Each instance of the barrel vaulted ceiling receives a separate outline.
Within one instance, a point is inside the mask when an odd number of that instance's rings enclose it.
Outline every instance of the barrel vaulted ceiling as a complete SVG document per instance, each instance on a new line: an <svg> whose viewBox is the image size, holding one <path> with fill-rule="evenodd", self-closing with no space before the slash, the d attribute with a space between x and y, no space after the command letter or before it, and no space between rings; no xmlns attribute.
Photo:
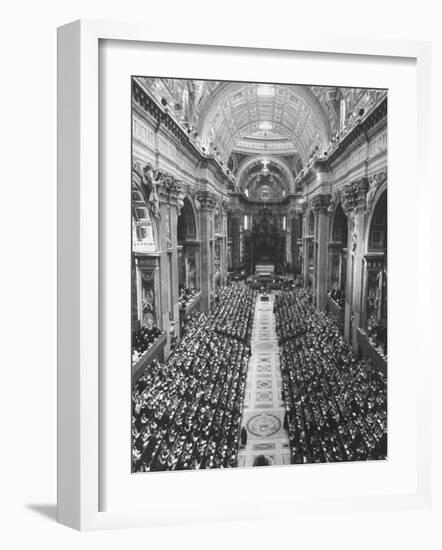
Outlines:
<svg viewBox="0 0 442 550"><path fill-rule="evenodd" d="M239 83L223 83L211 94L210 101L206 101L201 110L198 125L202 140L206 146L216 148L222 158L228 158L233 150L239 145L243 148L247 148L247 143L258 145L257 149L278 152L278 148L298 153L305 161L314 149L323 147L327 143L332 131L332 125L312 91L304 87L267 84Z"/></svg>
<svg viewBox="0 0 442 550"><path fill-rule="evenodd" d="M362 105L366 110L376 103L383 91L349 88L339 88L327 86L314 86L271 84L152 78L143 77L138 79L163 105L167 105L171 112L181 122L206 153L212 154L227 166L232 153L238 153L263 157L267 155L292 155L306 165L312 156L320 156L329 145L331 138L345 126L346 122L356 115Z"/></svg>

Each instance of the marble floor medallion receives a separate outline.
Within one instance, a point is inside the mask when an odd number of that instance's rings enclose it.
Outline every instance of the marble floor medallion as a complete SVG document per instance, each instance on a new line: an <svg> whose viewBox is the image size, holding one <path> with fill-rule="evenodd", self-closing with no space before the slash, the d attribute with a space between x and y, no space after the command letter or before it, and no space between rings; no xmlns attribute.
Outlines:
<svg viewBox="0 0 442 550"><path fill-rule="evenodd" d="M260 413L251 417L247 423L247 429L249 432L257 437L270 437L276 434L280 431L282 427L282 423L279 417L273 414L269 413Z"/></svg>

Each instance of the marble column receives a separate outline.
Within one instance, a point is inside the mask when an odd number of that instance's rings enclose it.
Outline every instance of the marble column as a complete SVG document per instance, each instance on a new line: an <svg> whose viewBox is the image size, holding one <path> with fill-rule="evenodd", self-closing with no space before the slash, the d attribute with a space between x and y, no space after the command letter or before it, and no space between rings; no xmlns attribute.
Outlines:
<svg viewBox="0 0 442 550"><path fill-rule="evenodd" d="M159 302L160 306L159 318L161 318L160 325L167 335L167 340L165 346L165 357L168 357L170 350L170 338L169 333L170 323L169 300L169 274L168 251L170 247L170 241L169 236L170 232L169 225L169 205L165 197L160 196L159 242L160 246L158 272L159 270L159 292L160 298Z"/></svg>
<svg viewBox="0 0 442 550"><path fill-rule="evenodd" d="M298 274L302 273L302 263L299 256L300 247L300 243L302 243L302 230L303 218L301 213L295 213L292 222L292 243L293 273Z"/></svg>
<svg viewBox="0 0 442 550"><path fill-rule="evenodd" d="M213 278L213 273L212 266L213 262L211 244L213 241L213 216L215 204L214 196L209 191L200 191L197 195L197 200L200 206L199 212L200 230L200 279L202 299L201 300L201 308L203 312L208 312L210 309Z"/></svg>
<svg viewBox="0 0 442 550"><path fill-rule="evenodd" d="M309 260L309 250L311 239L307 237L307 216L305 211L302 220L302 231L303 261L302 272L303 276L304 288L308 288L309 284L309 266L308 268Z"/></svg>
<svg viewBox="0 0 442 550"><path fill-rule="evenodd" d="M367 178L363 178L344 187L343 192L343 207L348 219L348 247L347 270L346 298L345 317L345 335L355 352L357 352L357 329L361 326L362 322L363 305L362 303L364 283L363 276L363 265L365 249L364 238L366 199L366 195L368 188Z"/></svg>
<svg viewBox="0 0 442 550"><path fill-rule="evenodd" d="M177 232L178 216L178 208L177 195L173 194L171 197L169 213L170 237L170 247L168 253L170 259L169 280L169 288L171 293L171 297L170 301L172 309L170 312L170 319L174 322L175 330L175 335L178 342L180 337L179 306L178 302L179 290L178 256L178 236Z"/></svg>
<svg viewBox="0 0 442 550"><path fill-rule="evenodd" d="M292 217L290 213L289 212L286 216L286 227L285 231L286 241L286 252L285 257L286 255L285 261L288 263L293 264L292 249Z"/></svg>
<svg viewBox="0 0 442 550"><path fill-rule="evenodd" d="M232 214L231 225L232 233L231 237L232 241L232 266L234 270L240 270L240 219L239 215Z"/></svg>
<svg viewBox="0 0 442 550"><path fill-rule="evenodd" d="M325 309L327 298L327 278L329 233L329 219L328 208L330 204L331 198L330 194L319 194L312 198L313 207L315 214L317 245L317 254L315 270L315 281L316 305L319 310Z"/></svg>
<svg viewBox="0 0 442 550"><path fill-rule="evenodd" d="M223 201L222 218L222 243L221 266L221 281L222 285L225 285L227 280L228 265L227 264L227 233L228 207L228 201Z"/></svg>

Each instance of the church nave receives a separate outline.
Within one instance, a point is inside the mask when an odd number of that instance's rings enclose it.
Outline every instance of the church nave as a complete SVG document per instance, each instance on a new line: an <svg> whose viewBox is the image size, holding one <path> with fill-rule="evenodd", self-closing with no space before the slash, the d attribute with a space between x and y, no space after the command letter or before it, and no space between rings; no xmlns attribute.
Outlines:
<svg viewBox="0 0 442 550"><path fill-rule="evenodd" d="M277 336L275 330L275 320L273 311L274 299L274 294L257 294L251 341L251 347L242 422L242 427L247 433L247 442L245 447L241 446L238 458L238 467L249 467L257 465L257 461L263 457L271 465L277 465L290 464L290 453L288 436L284 426L284 419L285 409L281 392L281 374L279 362L279 349Z"/></svg>

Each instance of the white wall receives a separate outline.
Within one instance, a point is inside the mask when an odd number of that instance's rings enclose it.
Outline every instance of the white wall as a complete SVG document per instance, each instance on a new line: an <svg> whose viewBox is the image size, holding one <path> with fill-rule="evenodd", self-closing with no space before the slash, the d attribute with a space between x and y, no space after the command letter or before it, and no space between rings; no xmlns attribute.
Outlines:
<svg viewBox="0 0 442 550"><path fill-rule="evenodd" d="M55 503L56 365L56 179L56 27L79 17L144 21L158 25L179 24L189 29L189 39L196 27L234 28L244 25L243 31L260 28L267 41L283 33L291 34L310 27L312 34L333 34L341 29L345 34L434 40L435 94L441 95L442 39L440 30L441 16L435 11L439 3L431 0L392 2L381 0L360 3L349 0L302 2L274 0L270 3L258 3L254 0L216 2L171 0L167 3L144 0L65 0L61 2L18 0L4 4L2 9L0 106L1 160L0 164L2 277L0 306L3 320L1 353L1 420L1 460L2 526L0 537L4 548L97 548L146 547L154 549L280 548L419 548L437 548L430 538L441 537L440 527L436 527L435 512L402 512L380 517L346 516L293 518L292 524L250 524L177 528L164 530L79 534L51 522L31 507L44 505L51 506ZM440 103L435 101L434 121L440 123ZM438 188L439 199L432 200L436 220L440 207L440 192ZM441 230L434 223L433 234ZM441 306L439 292L435 297ZM438 483L442 477L436 472Z"/></svg>

